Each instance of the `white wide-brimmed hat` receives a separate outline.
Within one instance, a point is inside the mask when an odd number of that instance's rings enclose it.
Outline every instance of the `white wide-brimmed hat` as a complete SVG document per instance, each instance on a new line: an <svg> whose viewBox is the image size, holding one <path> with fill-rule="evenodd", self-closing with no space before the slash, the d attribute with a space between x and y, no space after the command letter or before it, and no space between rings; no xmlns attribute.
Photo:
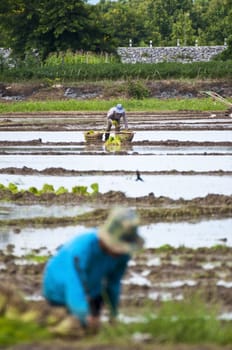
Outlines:
<svg viewBox="0 0 232 350"><path fill-rule="evenodd" d="M128 208L114 208L109 215L104 225L99 228L99 237L103 244L107 247L113 252L121 254L129 254L136 250L142 248L144 241L138 234L138 228L139 220L135 210Z"/></svg>
<svg viewBox="0 0 232 350"><path fill-rule="evenodd" d="M117 104L116 107L116 113L117 113L121 114L125 112L124 108L123 108L122 104Z"/></svg>

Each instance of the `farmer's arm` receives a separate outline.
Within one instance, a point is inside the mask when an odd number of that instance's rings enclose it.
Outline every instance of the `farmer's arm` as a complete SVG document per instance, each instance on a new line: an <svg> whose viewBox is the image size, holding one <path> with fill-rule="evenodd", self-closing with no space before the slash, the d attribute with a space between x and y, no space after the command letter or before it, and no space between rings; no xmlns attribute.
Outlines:
<svg viewBox="0 0 232 350"><path fill-rule="evenodd" d="M77 271L75 270L74 261L73 263L73 267L71 263L70 262L70 267L66 273L66 289L65 293L66 303L67 307L71 314L72 314L77 317L80 321L82 325L86 325L88 316L90 314L89 305L86 293L78 275Z"/></svg>
<svg viewBox="0 0 232 350"><path fill-rule="evenodd" d="M107 119L111 118L114 114L115 112L115 108L113 107L108 111L107 115Z"/></svg>
<svg viewBox="0 0 232 350"><path fill-rule="evenodd" d="M129 261L129 256L124 256L123 258L116 267L115 269L110 275L107 280L106 293L107 300L109 304L111 314L114 318L117 314L121 289L121 280L126 270L128 261Z"/></svg>
<svg viewBox="0 0 232 350"><path fill-rule="evenodd" d="M125 124L125 129L128 129L128 123L126 113L124 112L122 116L123 116L124 126Z"/></svg>

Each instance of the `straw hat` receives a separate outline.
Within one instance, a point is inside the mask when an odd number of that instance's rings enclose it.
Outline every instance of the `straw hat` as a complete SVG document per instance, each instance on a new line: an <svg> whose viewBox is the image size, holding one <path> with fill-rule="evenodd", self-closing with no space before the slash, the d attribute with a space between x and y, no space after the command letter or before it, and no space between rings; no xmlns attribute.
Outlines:
<svg viewBox="0 0 232 350"><path fill-rule="evenodd" d="M109 215L104 225L99 228L99 237L102 242L113 252L121 254L125 253L129 254L143 246L144 240L139 236L138 232L138 228L139 220L134 210L129 208L114 208Z"/></svg>
<svg viewBox="0 0 232 350"><path fill-rule="evenodd" d="M125 112L124 108L123 108L122 104L117 104L116 107L115 111L117 111L115 112L121 114Z"/></svg>

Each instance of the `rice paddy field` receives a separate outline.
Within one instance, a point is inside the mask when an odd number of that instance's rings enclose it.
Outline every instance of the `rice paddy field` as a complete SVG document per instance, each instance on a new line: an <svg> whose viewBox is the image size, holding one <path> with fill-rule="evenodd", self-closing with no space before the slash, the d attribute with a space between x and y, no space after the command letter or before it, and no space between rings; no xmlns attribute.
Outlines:
<svg viewBox="0 0 232 350"><path fill-rule="evenodd" d="M105 124L105 111L58 112L1 112L0 117L0 292L0 343L3 347L17 350L36 349L130 349L132 345L136 349L229 349L232 345L232 181L232 118L221 110L215 111L184 110L180 111L131 111L127 113L130 130L134 132L132 141L109 146L105 144L103 136L99 141L86 141L85 134L88 130L103 131ZM107 325L107 309L102 314L102 329L98 335L83 335L80 329L62 329L62 323L66 315L48 306L41 293L41 282L44 265L49 257L67 240L86 231L91 227L102 224L110 208L115 205L136 208L140 218L139 232L145 241L144 249L133 256L122 282L121 306L117 325Z"/></svg>

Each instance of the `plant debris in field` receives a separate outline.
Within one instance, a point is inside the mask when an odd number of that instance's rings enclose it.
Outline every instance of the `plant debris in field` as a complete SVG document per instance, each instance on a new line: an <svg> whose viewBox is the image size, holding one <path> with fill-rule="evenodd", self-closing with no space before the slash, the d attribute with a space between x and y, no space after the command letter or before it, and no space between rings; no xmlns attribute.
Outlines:
<svg viewBox="0 0 232 350"><path fill-rule="evenodd" d="M44 83L33 84L28 82L24 84L23 83L1 84L0 87L0 94L2 101L6 100L7 102L11 101L15 101L15 97L32 101L54 99L52 100L69 99L85 99L98 98L103 99L129 97L143 98L148 96L160 98L193 97L198 97L201 90L214 90L218 93L227 96L232 96L232 90L230 82L222 80L194 80L194 82L190 81L170 80L164 80L143 82L142 80L136 80L134 81L109 81L106 83L96 82L92 83L88 82L84 83L56 84L49 86Z"/></svg>
<svg viewBox="0 0 232 350"><path fill-rule="evenodd" d="M230 349L232 342L231 319L226 321L225 316L232 313L231 279L232 271L231 256L232 250L222 232L222 237L214 247L193 249L184 247L174 248L166 245L156 249L144 249L133 256L123 280L119 323L114 325L104 326L100 334L92 336L85 334L63 309L51 308L42 297L41 284L44 267L51 253L43 246L20 257L13 254L15 246L9 243L4 251L0 251L0 348L14 350L70 350L74 349L87 350L128 350L132 348L136 350L203 350ZM46 204L48 206L69 204L79 206L87 203L93 210L80 215L63 217L26 217L8 220L6 215L0 222L1 227L7 224L15 235L21 239L19 227L48 226L62 226L74 223L82 223L86 226L98 225L104 221L110 208L114 205L135 207L141 218L141 225L158 222L195 221L202 218L224 218L232 216L232 196L213 194L188 200L157 196L152 192L145 196L131 198L119 191L100 192L96 182L90 189L85 186L77 186L70 192L63 186L55 191L53 185L45 184L42 189L32 188L20 191L14 183L6 187L0 185L0 195L2 203L13 203L20 205ZM23 95L23 99L28 101L82 99L93 97L97 99L128 98L127 94L141 98L148 96L165 99L172 97L184 97L188 102L191 97L199 97L199 90L213 90L228 97L232 96L231 84L227 82L211 81L180 82L166 81L147 81L140 85L129 86L126 82L104 88L103 83L73 86L56 86L13 84L7 90L5 85L1 84L1 100L5 106L15 100L15 96ZM0 126L1 131L70 131L102 130L104 113L90 112L52 112L46 113L6 113L1 115ZM174 115L172 111L154 112L128 112L128 119L134 126L133 130L167 130L190 131L231 130L231 119L225 120L225 113L222 109L214 115L209 112L182 110ZM39 170L25 167L0 168L0 173L22 175L48 175L61 176L94 174L107 175L109 172L91 170L87 171L70 170L59 167ZM215 141L182 141L169 139L158 141L146 140L133 142L133 145L148 145L175 147L195 147L221 146L232 147L231 140ZM87 142L44 142L38 134L38 139L25 141L0 141L1 154L7 157L7 152L3 147L36 146L43 155L43 146L61 145L66 146L76 145L86 147ZM152 175L162 174L193 175L197 174L231 176L231 171L214 170L210 172L204 171L154 171L148 173ZM87 150L90 155L96 146L91 140ZM115 170L110 174L125 175L129 172ZM122 147L121 156L132 151ZM136 321L125 322L135 317ZM183 121L187 119L191 119L189 124ZM195 297L199 298L201 302L196 302ZM104 317L108 316L104 309ZM144 323L144 316L148 317ZM2 211L4 216L4 205Z"/></svg>
<svg viewBox="0 0 232 350"><path fill-rule="evenodd" d="M41 299L41 285L42 275L46 261L37 258L39 251L30 253L30 257L18 257L6 252L0 252L0 263L2 267L0 271L1 284L0 291L0 320L5 328L0 327L0 334L1 344L30 343L33 349L35 340L38 344L38 349L55 349L58 340L70 350L75 343L78 349L90 349L93 344L97 344L101 350L100 344L105 344L106 349L113 349L118 346L118 350L126 348L126 344L134 344L133 333L150 333L152 345L172 342L174 350L176 342L199 343L199 336L202 341L212 341L219 348L221 344L230 344L231 322L223 322L216 320L215 316L232 311L231 289L226 287L231 275L230 257L232 252L232 247L218 246L210 248L189 249L184 247L176 248L165 246L155 249L148 249L139 252L134 256L123 280L120 314L141 319L141 320L125 324L122 316L120 322L114 326L105 325L99 335L95 336L86 335L66 312L63 308L50 307L45 300ZM170 324L172 314L179 315L180 323ZM144 271L148 271L144 276L144 283L134 277L140 275ZM146 342L141 336L141 349L145 349ZM13 349L24 349L24 345L16 345ZM193 323L195 336L187 336L187 332L193 332ZM205 331L215 326L214 333ZM177 332L177 325L179 330L184 326L186 331ZM160 315L161 319L156 320L151 316ZM191 314L191 318L186 317L186 309ZM41 339L48 339L50 343L43 343ZM142 321L143 317L148 317L148 322ZM3 337L3 331L7 332L7 336ZM19 263L26 259L27 263ZM209 315L214 318L209 320ZM37 301L33 300L35 295ZM150 283L145 283L146 279ZM166 322L164 316L166 312ZM201 327L205 329L203 333Z"/></svg>

